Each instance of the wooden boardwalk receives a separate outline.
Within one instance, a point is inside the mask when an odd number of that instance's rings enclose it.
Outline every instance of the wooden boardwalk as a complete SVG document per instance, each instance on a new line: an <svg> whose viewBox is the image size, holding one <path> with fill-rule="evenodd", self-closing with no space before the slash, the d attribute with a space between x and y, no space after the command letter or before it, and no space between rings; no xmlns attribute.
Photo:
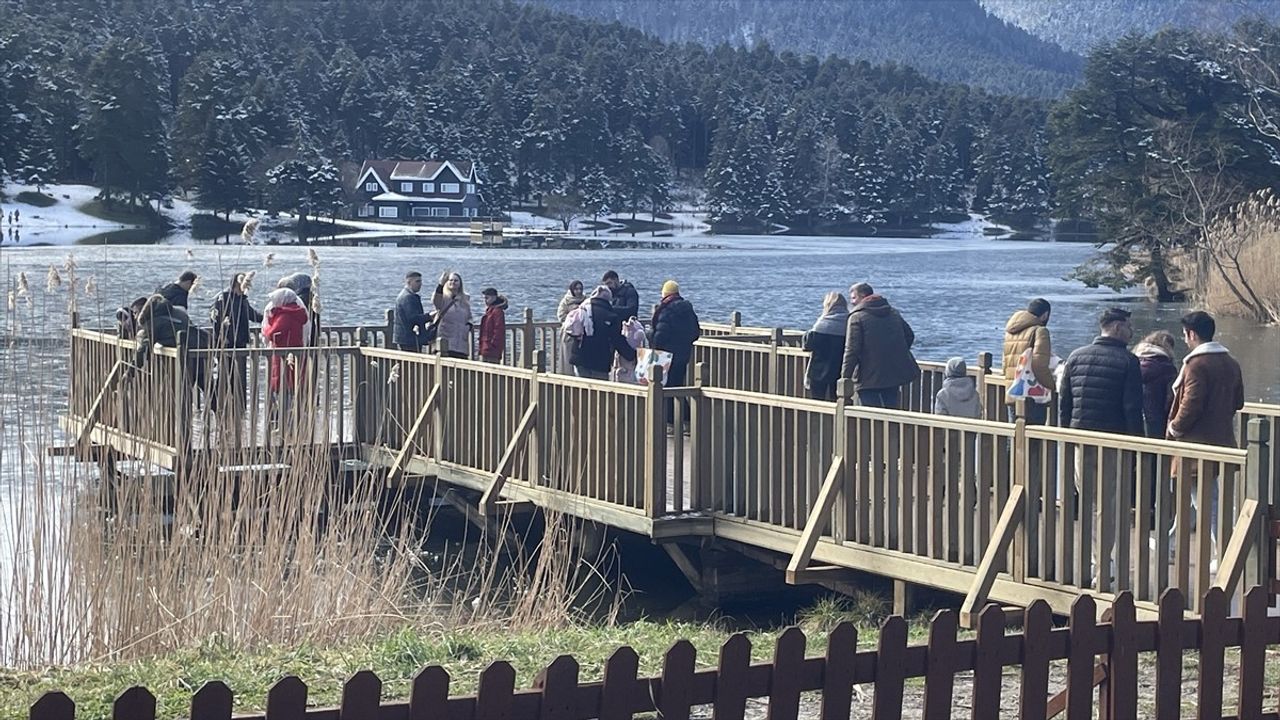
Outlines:
<svg viewBox="0 0 1280 720"><path fill-rule="evenodd" d="M120 373L118 362L133 355L133 343L90 330L72 329L71 389L66 427L82 449L94 446L181 472L214 455L221 464L269 465L297 446L329 446L335 457L363 462L389 485L424 478L474 490L487 513L506 503L526 503L643 535L667 546L687 574L698 570L690 555L706 542L725 541L773 556L792 582L840 582L856 570L966 595L962 619L968 623L988 600L1025 607L1038 598L1065 615L1078 595L1089 594L1105 609L1122 591L1131 591L1139 616L1153 616L1165 588L1199 599L1213 586L1239 601L1244 587L1274 588L1279 473L1275 455L1280 407L1252 404L1241 419L1242 448L1210 447L1006 422L1002 379L981 355L974 372L986 402L986 420L960 420L925 413L942 373L932 362L895 411L850 405L847 386L836 404L801 398L805 354L793 346L795 336L782 331L715 324L695 348L695 376L690 387L633 386L579 379L549 372L559 347L555 323L535 323L527 312L525 322L508 325L508 358L500 365L401 352L386 347L386 328L328 328L319 347L288 351L159 349L140 373ZM212 378L234 367L245 368L245 399L223 392L222 418L205 413L189 385L198 365ZM292 416L282 425L266 380L272 354L305 369ZM238 432L223 431L229 406L238 407ZM1192 504L1193 497L1217 496L1218 515L1210 517L1211 503ZM668 431L667 404L685 433Z"/></svg>

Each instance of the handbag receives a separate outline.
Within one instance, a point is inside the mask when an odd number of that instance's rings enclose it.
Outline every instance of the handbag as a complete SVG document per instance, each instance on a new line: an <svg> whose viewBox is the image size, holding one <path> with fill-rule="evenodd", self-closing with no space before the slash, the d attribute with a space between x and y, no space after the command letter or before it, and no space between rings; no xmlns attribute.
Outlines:
<svg viewBox="0 0 1280 720"><path fill-rule="evenodd" d="M1007 391L1007 398L1011 400L1030 400L1040 404L1046 404L1050 401L1051 391L1038 382L1032 369L1032 349L1028 348L1020 355L1015 376Z"/></svg>
<svg viewBox="0 0 1280 720"><path fill-rule="evenodd" d="M672 353L662 350L658 350L647 347L642 347L637 350L636 383L641 384L648 384L653 381L653 367L661 367L665 378L670 368L673 358Z"/></svg>

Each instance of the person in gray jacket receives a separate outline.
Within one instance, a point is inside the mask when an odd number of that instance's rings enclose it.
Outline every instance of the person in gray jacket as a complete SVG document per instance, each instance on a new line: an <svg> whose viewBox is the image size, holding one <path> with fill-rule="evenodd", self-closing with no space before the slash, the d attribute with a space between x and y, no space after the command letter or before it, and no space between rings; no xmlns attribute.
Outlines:
<svg viewBox="0 0 1280 720"><path fill-rule="evenodd" d="M841 377L853 379L856 387L860 404L871 407L898 408L901 387L914 381L919 375L919 367L910 349L914 342L914 333L911 327L893 307L866 282L854 285L850 291L855 304L849 315Z"/></svg>
<svg viewBox="0 0 1280 720"><path fill-rule="evenodd" d="M394 313L393 341L399 350L410 352L421 352L425 339L424 330L430 318L424 311L419 293L422 286L422 273L414 271L405 274L405 283L396 300Z"/></svg>
<svg viewBox="0 0 1280 720"><path fill-rule="evenodd" d="M935 396L933 411L935 415L975 419L980 419L982 415L982 405L977 390L975 379L969 376L965 360L960 357L954 357L947 360L942 387Z"/></svg>

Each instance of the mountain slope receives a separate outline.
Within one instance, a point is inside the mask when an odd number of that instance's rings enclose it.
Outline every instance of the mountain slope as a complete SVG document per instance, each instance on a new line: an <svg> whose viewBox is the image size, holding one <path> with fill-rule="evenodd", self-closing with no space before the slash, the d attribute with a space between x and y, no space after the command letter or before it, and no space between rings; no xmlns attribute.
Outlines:
<svg viewBox="0 0 1280 720"><path fill-rule="evenodd" d="M583 17L622 22L667 40L747 46L763 41L777 49L823 57L831 54L874 63L893 62L911 66L938 80L967 83L1003 93L1053 97L1076 82L1082 66L1081 58L988 13L976 0L809 0L802 2L771 0L526 0Z"/></svg>
<svg viewBox="0 0 1280 720"><path fill-rule="evenodd" d="M1083 54L1096 45L1131 32L1147 34L1166 27L1175 27L1215 31L1225 30L1243 19L1258 16L1274 21L1280 20L1280 4L1271 0L1128 0L1092 0L1088 2L1049 2L1045 0L981 0L984 7L995 15L1063 48Z"/></svg>

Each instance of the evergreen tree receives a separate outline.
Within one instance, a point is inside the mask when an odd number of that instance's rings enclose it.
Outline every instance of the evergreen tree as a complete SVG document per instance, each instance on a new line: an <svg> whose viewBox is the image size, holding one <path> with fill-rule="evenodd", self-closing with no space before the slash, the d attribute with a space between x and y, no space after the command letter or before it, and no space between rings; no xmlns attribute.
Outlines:
<svg viewBox="0 0 1280 720"><path fill-rule="evenodd" d="M198 165L195 180L199 206L216 212L223 212L228 222L231 211L246 206L252 197L249 179L249 159L235 139L231 120L224 118L214 118L211 122L204 144L205 152Z"/></svg>

